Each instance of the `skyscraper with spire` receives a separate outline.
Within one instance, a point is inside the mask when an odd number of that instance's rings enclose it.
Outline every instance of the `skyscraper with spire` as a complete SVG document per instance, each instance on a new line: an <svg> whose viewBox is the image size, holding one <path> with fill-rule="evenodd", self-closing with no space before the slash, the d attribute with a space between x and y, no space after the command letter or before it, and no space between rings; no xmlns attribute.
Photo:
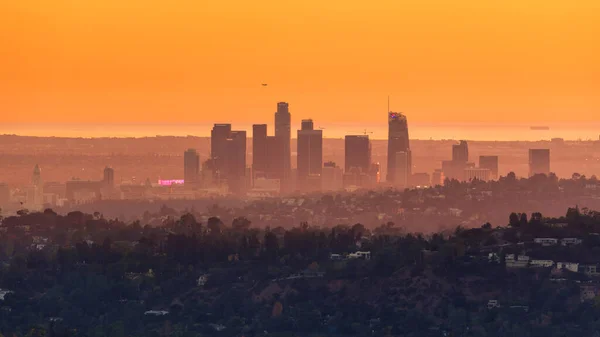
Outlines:
<svg viewBox="0 0 600 337"><path fill-rule="evenodd" d="M277 111L275 114L275 137L282 147L281 156L275 159L281 161L282 172L281 185L283 190L290 190L291 162L291 115L289 111L289 106L287 102L277 102Z"/></svg>
<svg viewBox="0 0 600 337"><path fill-rule="evenodd" d="M396 165L407 165L405 172L407 177L411 177L412 171L412 161L409 140L407 118L403 113L388 111L388 151L387 160L388 159L386 181L389 183L396 183L395 175L398 169ZM397 153L404 152L406 157L405 160L397 164ZM389 111L389 102L388 104L388 109Z"/></svg>

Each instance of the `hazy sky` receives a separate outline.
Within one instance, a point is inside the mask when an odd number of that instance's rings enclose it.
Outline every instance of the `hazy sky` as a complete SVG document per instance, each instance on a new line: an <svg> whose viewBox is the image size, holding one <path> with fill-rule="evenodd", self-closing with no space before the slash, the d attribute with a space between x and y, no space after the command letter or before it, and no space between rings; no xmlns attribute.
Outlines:
<svg viewBox="0 0 600 337"><path fill-rule="evenodd" d="M0 122L169 122L256 121L272 123L277 100L289 101L294 120L311 117L325 124L333 121L384 123L388 93L392 98L392 110L404 111L412 122L450 121L483 122L595 121L600 115L600 1L596 0L370 0L58 0L0 0Z"/></svg>

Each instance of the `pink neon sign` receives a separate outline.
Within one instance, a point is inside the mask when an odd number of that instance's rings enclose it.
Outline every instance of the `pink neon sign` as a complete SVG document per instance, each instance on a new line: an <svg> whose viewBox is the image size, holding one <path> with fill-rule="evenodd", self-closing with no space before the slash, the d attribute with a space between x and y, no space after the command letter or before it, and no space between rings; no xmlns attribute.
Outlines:
<svg viewBox="0 0 600 337"><path fill-rule="evenodd" d="M180 179L175 179L177 180L159 180L158 183L161 186L181 185L185 184L184 183L184 180Z"/></svg>

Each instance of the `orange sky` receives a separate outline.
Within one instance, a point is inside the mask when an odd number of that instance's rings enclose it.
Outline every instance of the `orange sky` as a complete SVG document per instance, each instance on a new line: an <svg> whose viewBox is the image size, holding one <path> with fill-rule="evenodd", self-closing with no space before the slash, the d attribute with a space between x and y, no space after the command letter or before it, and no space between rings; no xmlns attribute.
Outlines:
<svg viewBox="0 0 600 337"><path fill-rule="evenodd" d="M0 122L195 122L259 121L271 123L277 100L289 101L294 120L311 117L323 123L344 122L385 123L386 97L392 95L392 109L406 112L412 122L452 121L479 122L599 121L600 109L600 0L370 0L20 0L0 2Z"/></svg>

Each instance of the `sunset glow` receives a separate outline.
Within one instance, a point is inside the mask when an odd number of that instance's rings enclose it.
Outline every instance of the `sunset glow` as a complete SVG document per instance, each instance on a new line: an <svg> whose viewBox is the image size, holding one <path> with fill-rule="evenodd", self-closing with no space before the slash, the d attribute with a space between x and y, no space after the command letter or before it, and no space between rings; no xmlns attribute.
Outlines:
<svg viewBox="0 0 600 337"><path fill-rule="evenodd" d="M320 122L385 123L387 96L391 95L392 110L405 112L412 122L581 122L598 120L600 108L600 1L526 0L487 1L473 0L366 1L312 0L296 1L264 0L258 1L26 0L1 2L0 8L0 122L75 123L132 123L142 119L147 123L176 122L203 123L216 121L247 123L257 121L272 122L276 101L288 101L294 120L313 117Z"/></svg>

